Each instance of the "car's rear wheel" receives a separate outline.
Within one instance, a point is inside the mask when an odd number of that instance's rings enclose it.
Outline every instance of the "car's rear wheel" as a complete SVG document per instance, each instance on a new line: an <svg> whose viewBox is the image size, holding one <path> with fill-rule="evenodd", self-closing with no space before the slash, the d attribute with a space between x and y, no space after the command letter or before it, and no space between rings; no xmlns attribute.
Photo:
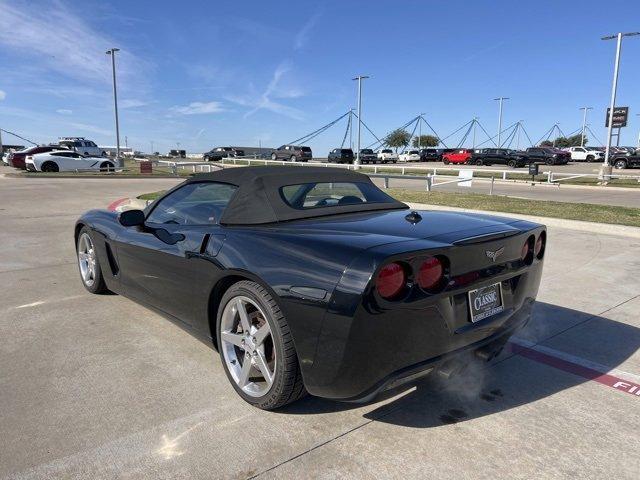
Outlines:
<svg viewBox="0 0 640 480"><path fill-rule="evenodd" d="M90 292L96 294L104 293L108 291L102 274L101 269L96 253L95 248L87 227L83 227L80 231L77 241L77 255L78 263L81 279L85 288Z"/></svg>
<svg viewBox="0 0 640 480"><path fill-rule="evenodd" d="M614 163L614 167L617 169L626 169L627 167L627 163L625 160L621 159L620 160L616 160Z"/></svg>
<svg viewBox="0 0 640 480"><path fill-rule="evenodd" d="M272 153L271 158L273 160L277 160L277 155L274 153Z"/></svg>
<svg viewBox="0 0 640 480"><path fill-rule="evenodd" d="M291 161L294 162L298 159L297 158L295 155L292 155L290 158Z"/></svg>
<svg viewBox="0 0 640 480"><path fill-rule="evenodd" d="M554 165L555 163L556 162L552 159L547 159L546 164L549 165Z"/></svg>
<svg viewBox="0 0 640 480"><path fill-rule="evenodd" d="M445 165L449 165L449 163L450 163L448 159L443 159L443 164Z"/></svg>
<svg viewBox="0 0 640 480"><path fill-rule="evenodd" d="M59 169L58 165L54 162L49 161L42 164L41 169L44 172L57 172L60 170Z"/></svg>
<svg viewBox="0 0 640 480"><path fill-rule="evenodd" d="M484 163L482 159L478 159L475 161L475 165L480 166L482 166Z"/></svg>
<svg viewBox="0 0 640 480"><path fill-rule="evenodd" d="M217 315L217 335L219 351L226 374L237 393L247 402L259 408L269 410L278 408L299 399L306 394L291 333L287 321L273 298L265 288L252 281L241 281L231 286L223 295Z"/></svg>
<svg viewBox="0 0 640 480"><path fill-rule="evenodd" d="M115 167L113 163L111 162L103 162L100 166L100 171L105 172L113 172L115 169Z"/></svg>
<svg viewBox="0 0 640 480"><path fill-rule="evenodd" d="M512 168L516 168L517 164L518 163L514 160L511 160L507 162L508 166Z"/></svg>
<svg viewBox="0 0 640 480"><path fill-rule="evenodd" d="M593 155L587 155L586 160L588 162L593 162L595 158Z"/></svg>

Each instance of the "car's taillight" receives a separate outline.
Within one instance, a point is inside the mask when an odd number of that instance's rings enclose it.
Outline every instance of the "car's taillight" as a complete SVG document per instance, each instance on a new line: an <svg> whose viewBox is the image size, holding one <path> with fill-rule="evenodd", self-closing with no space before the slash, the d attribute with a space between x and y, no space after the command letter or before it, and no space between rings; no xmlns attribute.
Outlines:
<svg viewBox="0 0 640 480"><path fill-rule="evenodd" d="M538 237L535 244L534 250L534 254L536 258L540 259L543 257L546 243L546 232L543 231Z"/></svg>
<svg viewBox="0 0 640 480"><path fill-rule="evenodd" d="M417 277L417 280L420 287L426 290L432 289L438 286L443 278L444 270L441 260L436 257L429 257L424 260L419 269Z"/></svg>
<svg viewBox="0 0 640 480"><path fill-rule="evenodd" d="M392 299L400 294L406 285L406 273L404 268L401 264L394 262L383 267L379 272L376 279L376 288L379 295L386 299Z"/></svg>
<svg viewBox="0 0 640 480"><path fill-rule="evenodd" d="M526 263L530 264L533 259L533 236L530 236L525 242L521 250L521 260Z"/></svg>

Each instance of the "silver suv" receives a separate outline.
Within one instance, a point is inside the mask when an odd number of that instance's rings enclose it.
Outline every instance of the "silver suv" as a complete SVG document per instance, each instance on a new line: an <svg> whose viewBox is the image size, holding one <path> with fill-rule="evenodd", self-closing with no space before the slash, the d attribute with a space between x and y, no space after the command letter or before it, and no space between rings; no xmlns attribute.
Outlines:
<svg viewBox="0 0 640 480"><path fill-rule="evenodd" d="M85 156L107 156L106 152L98 146L93 141L87 140L83 137L60 137L58 144L64 147L75 151Z"/></svg>

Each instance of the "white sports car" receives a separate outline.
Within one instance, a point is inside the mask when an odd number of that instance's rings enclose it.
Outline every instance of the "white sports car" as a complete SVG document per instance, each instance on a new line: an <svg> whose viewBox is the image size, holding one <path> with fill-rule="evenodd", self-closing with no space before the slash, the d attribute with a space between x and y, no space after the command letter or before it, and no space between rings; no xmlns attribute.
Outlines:
<svg viewBox="0 0 640 480"><path fill-rule="evenodd" d="M53 172L76 171L115 171L115 166L114 161L100 157L84 156L76 152L68 150L55 151L27 156L25 160L26 166L26 170L31 171Z"/></svg>

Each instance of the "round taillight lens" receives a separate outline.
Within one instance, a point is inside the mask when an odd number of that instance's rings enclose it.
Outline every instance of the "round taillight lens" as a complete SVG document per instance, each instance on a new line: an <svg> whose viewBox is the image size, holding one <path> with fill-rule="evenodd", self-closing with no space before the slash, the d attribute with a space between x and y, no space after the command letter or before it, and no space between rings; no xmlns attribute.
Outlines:
<svg viewBox="0 0 640 480"><path fill-rule="evenodd" d="M521 251L521 260L523 261L527 261L531 248L529 240L527 240L524 244Z"/></svg>
<svg viewBox="0 0 640 480"><path fill-rule="evenodd" d="M539 259L541 259L544 253L544 250L546 242L546 236L545 232L542 232L537 239L535 244L534 251L534 255Z"/></svg>
<svg viewBox="0 0 640 480"><path fill-rule="evenodd" d="M421 265L418 272L417 280L420 287L427 290L434 288L439 284L443 276L444 271L442 263L437 257L428 257Z"/></svg>
<svg viewBox="0 0 640 480"><path fill-rule="evenodd" d="M379 272L376 279L376 288L380 296L386 299L390 299L397 296L404 288L406 284L406 274L404 268L398 263L393 262L383 267Z"/></svg>

